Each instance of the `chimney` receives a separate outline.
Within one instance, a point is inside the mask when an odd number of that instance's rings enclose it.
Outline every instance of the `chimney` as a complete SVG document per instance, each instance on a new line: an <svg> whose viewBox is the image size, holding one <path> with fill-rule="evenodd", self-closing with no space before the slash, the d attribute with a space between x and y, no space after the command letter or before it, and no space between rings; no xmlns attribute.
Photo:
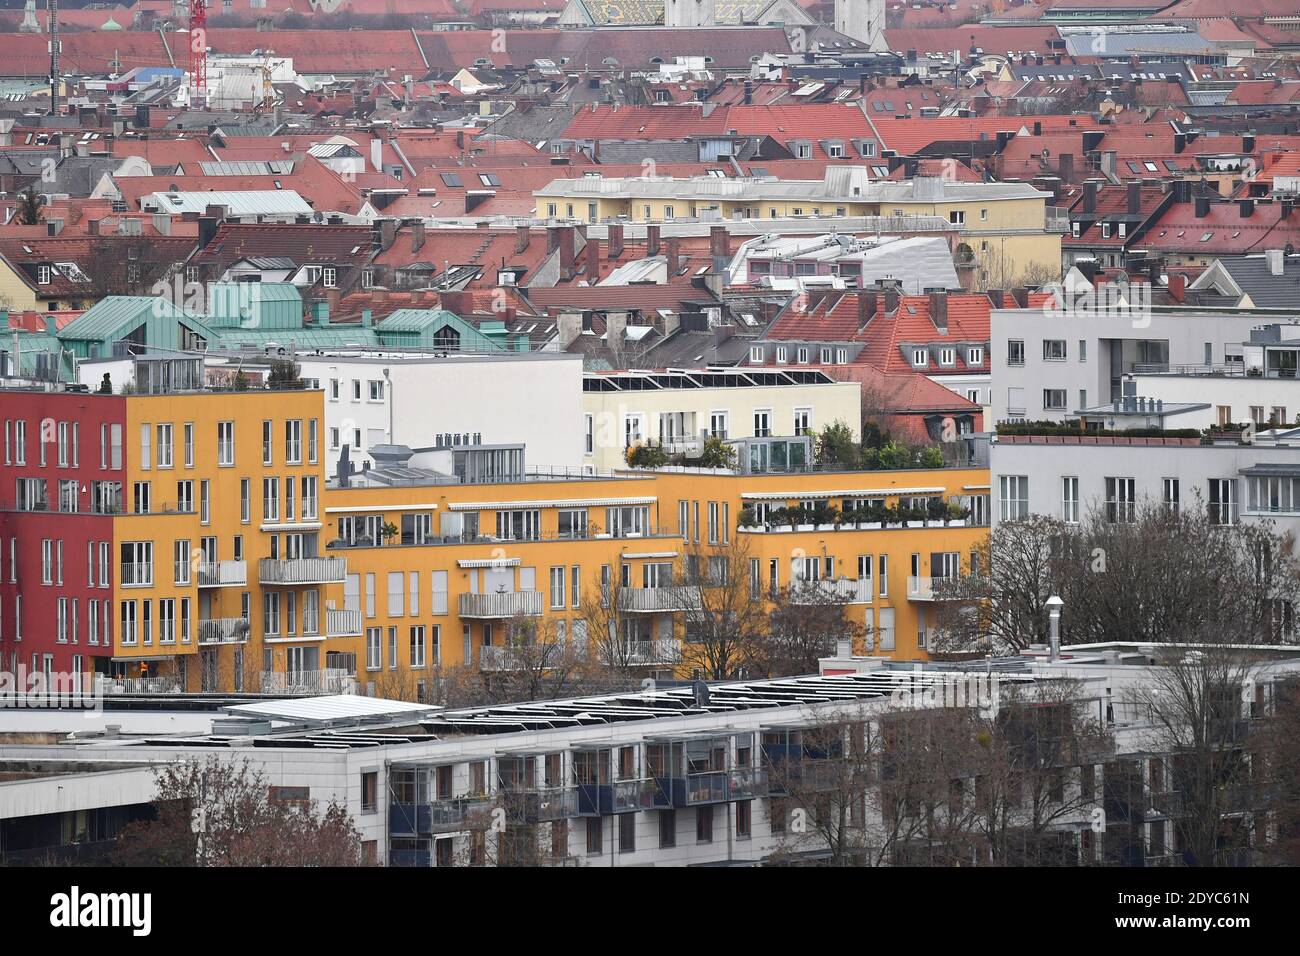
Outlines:
<svg viewBox="0 0 1300 956"><path fill-rule="evenodd" d="M628 316L627 311L611 311L606 313L606 345L613 350L620 347L624 342Z"/></svg>
<svg viewBox="0 0 1300 956"><path fill-rule="evenodd" d="M1279 277L1284 275L1285 268L1284 249L1269 249L1265 251L1265 259L1271 276Z"/></svg>
<svg viewBox="0 0 1300 956"><path fill-rule="evenodd" d="M560 254L560 281L567 282L573 278L573 269L576 265L575 261L576 251L573 247L573 226L551 226L555 231L555 242Z"/></svg>
<svg viewBox="0 0 1300 956"><path fill-rule="evenodd" d="M899 293L896 285L885 289L883 295L884 314L891 315L897 311L899 304Z"/></svg>
<svg viewBox="0 0 1300 956"><path fill-rule="evenodd" d="M712 268L714 272L721 273L727 269L730 261L730 253L729 232L725 226L715 225L710 228L710 252L712 260Z"/></svg>
<svg viewBox="0 0 1300 956"><path fill-rule="evenodd" d="M624 229L622 224L611 224L608 226L607 251L607 255L609 259L614 260L622 256L624 249Z"/></svg>
<svg viewBox="0 0 1300 956"><path fill-rule="evenodd" d="M1175 154L1180 154L1185 150L1187 142L1187 138L1185 133L1179 132L1174 134L1174 139L1173 144Z"/></svg>
<svg viewBox="0 0 1300 956"><path fill-rule="evenodd" d="M424 245L426 236L426 226L423 218L418 218L413 221L411 225L412 253L413 255L418 253Z"/></svg>
<svg viewBox="0 0 1300 956"><path fill-rule="evenodd" d="M1186 275L1181 273L1170 273L1168 277L1167 290L1171 298L1175 301L1180 303L1184 301L1186 286Z"/></svg>
<svg viewBox="0 0 1300 956"><path fill-rule="evenodd" d="M1089 214L1095 213L1096 208L1097 193L1099 185L1097 180L1089 180L1084 183L1083 206L1083 212Z"/></svg>
<svg viewBox="0 0 1300 956"><path fill-rule="evenodd" d="M1140 209L1141 199L1141 181L1132 181L1127 184L1127 212L1131 215L1137 215Z"/></svg>
<svg viewBox="0 0 1300 956"><path fill-rule="evenodd" d="M1101 153L1100 160L1100 170L1107 179L1114 179L1115 175L1117 154L1117 150L1106 150Z"/></svg>
<svg viewBox="0 0 1300 956"><path fill-rule="evenodd" d="M521 225L516 227L516 239L514 249L514 254L521 254L526 251L530 240L530 227L527 225Z"/></svg>
<svg viewBox="0 0 1300 956"><path fill-rule="evenodd" d="M646 257L652 257L659 255L660 251L661 226L657 224L652 224L647 226L647 248Z"/></svg>
<svg viewBox="0 0 1300 956"><path fill-rule="evenodd" d="M220 219L211 215L199 216L198 223L198 240L200 249L206 246L215 235L220 225Z"/></svg>
<svg viewBox="0 0 1300 956"><path fill-rule="evenodd" d="M680 241L678 237L674 236L669 236L665 242L665 254L667 259L668 279L670 281L679 268L680 260L679 249Z"/></svg>
<svg viewBox="0 0 1300 956"><path fill-rule="evenodd" d="M1074 177L1074 157L1072 153L1063 153L1059 155L1058 164L1058 175L1063 185L1073 183Z"/></svg>
<svg viewBox="0 0 1300 956"><path fill-rule="evenodd" d="M1253 215L1254 207L1254 200L1247 198L1239 201L1239 212L1240 218L1249 218Z"/></svg>
<svg viewBox="0 0 1300 956"><path fill-rule="evenodd" d="M858 318L858 328L864 328L874 317L877 306L876 292L862 291L857 294Z"/></svg>
<svg viewBox="0 0 1300 956"><path fill-rule="evenodd" d="M382 171L382 141L377 137L371 139L371 162L376 172Z"/></svg>
<svg viewBox="0 0 1300 956"><path fill-rule="evenodd" d="M743 101L744 105L752 105L753 99L753 87L752 80L745 78L743 85Z"/></svg>
<svg viewBox="0 0 1300 956"><path fill-rule="evenodd" d="M1255 136L1252 134L1243 134L1242 139L1242 153L1253 153L1255 149Z"/></svg>
<svg viewBox="0 0 1300 956"><path fill-rule="evenodd" d="M1005 299L1003 290L991 290L987 293L993 308L998 309L1004 308L1004 303Z"/></svg>
<svg viewBox="0 0 1300 956"><path fill-rule="evenodd" d="M947 291L930 291L929 296L929 310L930 318L936 329L946 334L948 328L947 299Z"/></svg>
<svg viewBox="0 0 1300 956"><path fill-rule="evenodd" d="M1208 216L1210 211L1210 200L1208 196L1199 193L1195 198L1195 218L1202 219Z"/></svg>
<svg viewBox="0 0 1300 956"><path fill-rule="evenodd" d="M556 324L559 350L566 350L578 337L582 331L583 323L582 314L578 312L563 312L558 315Z"/></svg>
<svg viewBox="0 0 1300 956"><path fill-rule="evenodd" d="M600 258L599 244L595 239L589 237L584 248L586 278L590 283L595 284L599 276Z"/></svg>
<svg viewBox="0 0 1300 956"><path fill-rule="evenodd" d="M1290 217L1294 207L1294 201L1291 199L1282 199L1280 202L1280 220L1288 220Z"/></svg>

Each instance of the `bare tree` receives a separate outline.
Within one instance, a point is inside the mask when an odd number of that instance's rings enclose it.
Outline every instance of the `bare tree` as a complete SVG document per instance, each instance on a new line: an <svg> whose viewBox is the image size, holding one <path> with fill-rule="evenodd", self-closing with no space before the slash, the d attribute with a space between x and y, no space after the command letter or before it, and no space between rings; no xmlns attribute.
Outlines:
<svg viewBox="0 0 1300 956"><path fill-rule="evenodd" d="M694 543L687 546L683 564L683 578L685 585L685 640L683 646L683 664L711 680L733 679L745 670L761 669L766 652L764 647L770 628L769 611L753 592L750 564L749 536L734 534L729 542L717 544Z"/></svg>
<svg viewBox="0 0 1300 956"><path fill-rule="evenodd" d="M865 624L849 619L847 598L820 587L818 582L797 582L773 597L774 606L769 619L770 630L767 640L755 647L755 663L769 676L776 677L818 673L820 659L834 654L838 640L848 640L856 645L866 634Z"/></svg>
<svg viewBox="0 0 1300 956"><path fill-rule="evenodd" d="M211 755L204 761L190 760L162 767L156 771L155 819L129 824L119 835L117 857L119 864L157 866L360 866L365 862L361 838L344 806L332 801L322 810L315 801L291 799L276 795L261 772L252 768L248 760L234 761Z"/></svg>
<svg viewBox="0 0 1300 956"><path fill-rule="evenodd" d="M935 651L978 651L997 654L1015 653L1034 643L1044 643L1048 637L1047 599L1059 589L1059 567L1053 557L1055 544L1066 531L1062 521L1033 514L1027 518L999 523L975 548L975 565L967 575L935 581L938 632L934 640Z"/></svg>
<svg viewBox="0 0 1300 956"><path fill-rule="evenodd" d="M1253 767L1252 713L1261 657L1250 649L1197 635L1189 643L1161 648L1151 678L1126 691L1125 701L1147 725L1145 749L1168 755L1165 760L1166 780L1153 783L1151 801L1173 820L1183 858L1188 865L1208 867L1240 862L1240 852L1249 847L1252 818L1262 806L1262 781L1257 779Z"/></svg>

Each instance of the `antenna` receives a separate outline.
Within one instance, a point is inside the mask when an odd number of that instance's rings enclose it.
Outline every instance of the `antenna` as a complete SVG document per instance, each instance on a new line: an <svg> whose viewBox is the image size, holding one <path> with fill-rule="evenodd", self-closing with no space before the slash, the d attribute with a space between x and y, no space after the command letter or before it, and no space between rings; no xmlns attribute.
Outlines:
<svg viewBox="0 0 1300 956"><path fill-rule="evenodd" d="M50 83L51 101L50 114L56 117L59 113L59 58L61 50L61 43L58 37L58 0L48 0L49 27L50 37L49 43L50 63Z"/></svg>
<svg viewBox="0 0 1300 956"><path fill-rule="evenodd" d="M207 89L207 61L206 18L207 0L189 0L190 9L189 22L189 64L192 90L191 107L196 99L206 101Z"/></svg>

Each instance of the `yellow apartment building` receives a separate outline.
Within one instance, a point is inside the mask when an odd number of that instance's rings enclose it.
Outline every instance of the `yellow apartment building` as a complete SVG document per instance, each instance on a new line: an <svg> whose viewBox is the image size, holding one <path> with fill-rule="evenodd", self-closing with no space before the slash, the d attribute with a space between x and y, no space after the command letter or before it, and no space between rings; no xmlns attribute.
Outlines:
<svg viewBox="0 0 1300 956"><path fill-rule="evenodd" d="M952 181L935 176L896 181L870 178L866 167L827 167L823 180L780 180L761 178L673 177L583 178L558 179L535 191L538 216L587 222L667 223L676 220L736 220L851 216L882 217L898 221L894 231L906 231L908 221L921 217L938 217L960 228L961 257L976 257L990 281L1014 284L1016 279L1038 269L1059 273L1062 234L1068 227L1068 218L1047 207L1050 194L1020 182L992 183Z"/></svg>
<svg viewBox="0 0 1300 956"><path fill-rule="evenodd" d="M925 659L934 622L932 579L966 572L972 551L987 532L988 472L978 469L760 474L667 470L598 477L463 484L418 479L404 466L400 485L329 486L324 494L325 553L347 557L344 609L362 617L361 638L329 639L329 650L356 656L360 686L385 694L418 694L438 670L466 664L486 669L503 666L502 648L513 621L535 620L542 633L587 644L592 606L613 589L618 612L603 619L622 639L621 664L643 663L647 674L691 676L692 656L685 618L684 564L694 555L741 554L755 601L800 579L838 596L869 634L858 650L902 660ZM778 525L768 520L776 507L923 504L934 497L972 509L969 517L904 525Z"/></svg>
<svg viewBox="0 0 1300 956"><path fill-rule="evenodd" d="M339 612L346 561L322 552L320 498L325 478L322 454L323 393L315 390L254 391L242 392L199 391L132 395L126 399L125 468L114 526L117 612L113 636L113 669L123 679L153 678L189 690L234 690L317 689L327 673L345 671L350 662L336 660L326 651L327 640L355 632L360 621Z"/></svg>

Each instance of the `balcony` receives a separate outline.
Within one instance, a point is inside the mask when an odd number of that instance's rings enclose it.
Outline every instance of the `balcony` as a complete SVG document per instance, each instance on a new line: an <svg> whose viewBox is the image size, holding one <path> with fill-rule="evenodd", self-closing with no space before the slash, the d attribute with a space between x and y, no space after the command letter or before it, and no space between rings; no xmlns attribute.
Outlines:
<svg viewBox="0 0 1300 956"><path fill-rule="evenodd" d="M846 603L872 603L872 579L868 578L859 579L839 578L800 581L791 589L789 599L792 604L816 604L836 601Z"/></svg>
<svg viewBox="0 0 1300 956"><path fill-rule="evenodd" d="M730 772L721 770L690 774L680 777L655 777L655 798L654 807L663 809L688 807L728 802Z"/></svg>
<svg viewBox="0 0 1300 956"><path fill-rule="evenodd" d="M390 833L402 835L426 835L478 828L485 829L489 826L494 802L490 797L481 795L452 798L417 804L407 803L390 803Z"/></svg>
<svg viewBox="0 0 1300 956"><path fill-rule="evenodd" d="M245 586L247 582L247 562L242 560L201 562L198 566L196 573L196 583L199 588L212 587Z"/></svg>
<svg viewBox="0 0 1300 956"><path fill-rule="evenodd" d="M698 588L689 586L667 586L665 587L631 588L622 588L619 593L620 606L623 611L637 613L669 613L687 611L699 605L700 597Z"/></svg>
<svg viewBox="0 0 1300 956"><path fill-rule="evenodd" d="M558 787L521 790L502 790L498 792L498 803L506 812L507 820L512 823L533 824L572 818L579 815L579 792L577 787Z"/></svg>
<svg viewBox="0 0 1300 956"><path fill-rule="evenodd" d="M284 672L262 671L260 677L260 692L267 694L309 695L326 695L349 694L355 692L355 678L344 668L328 668L320 670L304 670Z"/></svg>
<svg viewBox="0 0 1300 956"><path fill-rule="evenodd" d="M907 596L910 601L931 602L938 600L953 600L949 597L936 596L935 591L936 584L946 581L952 578L924 576L909 576L907 580Z"/></svg>
<svg viewBox="0 0 1300 956"><path fill-rule="evenodd" d="M119 585L127 586L153 585L153 564L148 562L123 562L120 568Z"/></svg>
<svg viewBox="0 0 1300 956"><path fill-rule="evenodd" d="M652 809L657 806L656 800L658 789L653 779L633 779L608 783L577 784L578 814L582 816L608 815Z"/></svg>
<svg viewBox="0 0 1300 956"><path fill-rule="evenodd" d="M309 558L283 559L263 558L259 563L259 582L264 585L279 585L288 586L344 583L346 576L347 560L340 557L313 557Z"/></svg>
<svg viewBox="0 0 1300 956"><path fill-rule="evenodd" d="M247 641L250 633L250 626L248 621L242 618L218 618L198 621L198 640L201 645L207 645L233 643L243 643Z"/></svg>
<svg viewBox="0 0 1300 956"><path fill-rule="evenodd" d="M681 649L678 641L671 639L661 640L627 641L620 642L616 648L601 645L599 653L602 664L613 666L674 664L681 661Z"/></svg>
<svg viewBox="0 0 1300 956"><path fill-rule="evenodd" d="M732 800L741 800L767 796L769 792L769 778L766 770L753 767L732 769L728 775L728 798Z"/></svg>
<svg viewBox="0 0 1300 956"><path fill-rule="evenodd" d="M474 594L468 593L459 595L458 604L459 616L463 618L486 619L508 619L518 615L541 616L543 608L543 594L539 591L521 591L484 594Z"/></svg>
<svg viewBox="0 0 1300 956"><path fill-rule="evenodd" d="M347 610L325 609L326 638L359 637L362 633L362 612L358 610Z"/></svg>

